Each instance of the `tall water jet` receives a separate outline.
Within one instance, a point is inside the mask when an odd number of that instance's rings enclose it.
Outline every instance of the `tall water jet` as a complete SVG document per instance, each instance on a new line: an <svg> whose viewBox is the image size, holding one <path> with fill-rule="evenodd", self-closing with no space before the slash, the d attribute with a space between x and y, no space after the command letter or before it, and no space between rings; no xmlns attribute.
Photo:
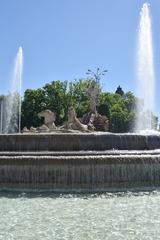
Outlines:
<svg viewBox="0 0 160 240"><path fill-rule="evenodd" d="M138 102L137 105L136 131L138 132L142 130L152 130L153 128L153 115L154 107L155 85L154 66L153 57L153 53L152 32L151 19L149 11L149 5L148 3L144 3L140 14L139 36L138 37L138 54L137 69L138 89L140 93L140 97L144 100Z"/></svg>
<svg viewBox="0 0 160 240"><path fill-rule="evenodd" d="M22 47L19 47L15 60L14 65L13 75L11 79L11 91L6 101L6 118L4 130L5 133L14 133L19 132L20 134L21 126L21 94L22 82L23 62L23 52Z"/></svg>

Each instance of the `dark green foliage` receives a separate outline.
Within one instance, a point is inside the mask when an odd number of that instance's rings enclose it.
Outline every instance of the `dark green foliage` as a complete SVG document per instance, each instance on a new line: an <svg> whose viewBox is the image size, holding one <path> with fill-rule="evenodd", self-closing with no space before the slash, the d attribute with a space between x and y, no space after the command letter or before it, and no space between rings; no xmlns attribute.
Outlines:
<svg viewBox="0 0 160 240"><path fill-rule="evenodd" d="M108 109L107 113L106 111L106 116L108 117L109 121L109 130L112 132L125 132L132 131L134 126L135 118L135 109L136 99L132 93L130 92L128 92L122 96L120 94L116 93L102 93L100 97L100 101L101 105L105 104Z"/></svg>
<svg viewBox="0 0 160 240"><path fill-rule="evenodd" d="M46 109L45 94L44 90L42 89L31 90L29 89L25 91L25 92L22 104L22 128L25 126L29 127L33 126L34 127L38 126L43 122L41 118L40 120L37 115L39 112L45 109Z"/></svg>
<svg viewBox="0 0 160 240"><path fill-rule="evenodd" d="M76 110L76 112L78 117L82 117L84 114L85 113L89 112L89 100L86 93L87 88L90 86L92 79L79 79L81 80L76 80L72 83L71 81L69 84L68 99L69 99L68 103L69 103L68 107L71 106L73 106Z"/></svg>
<svg viewBox="0 0 160 240"><path fill-rule="evenodd" d="M67 82L62 82L58 80L59 81L54 81L50 84L46 84L43 88L43 89L45 93L45 97L46 109L50 109L50 110L55 112L56 114L56 124L60 124L62 123L67 111L68 106L67 97Z"/></svg>
<svg viewBox="0 0 160 240"><path fill-rule="evenodd" d="M102 115L104 115L108 117L111 115L109 114L110 112L108 104L106 103L107 104L102 104L97 107L98 113Z"/></svg>

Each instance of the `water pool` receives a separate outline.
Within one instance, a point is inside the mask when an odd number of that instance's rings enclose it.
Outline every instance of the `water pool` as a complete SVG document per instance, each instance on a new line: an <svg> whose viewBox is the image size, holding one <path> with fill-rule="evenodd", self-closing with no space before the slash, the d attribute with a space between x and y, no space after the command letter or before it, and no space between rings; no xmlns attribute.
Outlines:
<svg viewBox="0 0 160 240"><path fill-rule="evenodd" d="M90 239L98 240L111 239L115 240L148 239L160 239L160 191L148 191L144 192L128 192L85 195L72 195L68 194L64 195L46 194L13 193L5 192L1 192L0 197L0 239L7 240L13 239L18 240L39 240L44 239L65 240L92 240Z"/></svg>

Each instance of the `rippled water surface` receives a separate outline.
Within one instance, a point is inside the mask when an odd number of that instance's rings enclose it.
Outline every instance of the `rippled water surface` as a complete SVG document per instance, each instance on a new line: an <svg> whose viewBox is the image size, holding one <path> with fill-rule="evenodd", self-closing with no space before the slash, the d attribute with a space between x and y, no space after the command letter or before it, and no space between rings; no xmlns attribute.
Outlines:
<svg viewBox="0 0 160 240"><path fill-rule="evenodd" d="M160 239L160 191L151 191L153 192L123 193L110 193L98 195L74 195L32 194L24 194L2 193L0 195L0 239L7 240L13 239L18 240L47 240L45 239L61 240L65 239L70 240L87 240L91 239L98 240L103 240L107 239L116 240L130 240L134 239L139 240Z"/></svg>

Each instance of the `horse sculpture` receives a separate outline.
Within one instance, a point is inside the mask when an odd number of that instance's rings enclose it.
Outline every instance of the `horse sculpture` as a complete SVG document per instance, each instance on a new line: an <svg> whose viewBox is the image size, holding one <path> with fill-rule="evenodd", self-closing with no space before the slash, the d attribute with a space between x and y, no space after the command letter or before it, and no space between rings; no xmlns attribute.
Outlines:
<svg viewBox="0 0 160 240"><path fill-rule="evenodd" d="M40 118L43 117L44 119L44 124L40 127L38 128L43 128L44 130L45 126L50 130L54 130L58 128L56 127L54 121L55 123L55 113L47 109L48 110L41 111L43 112L38 113L38 117Z"/></svg>
<svg viewBox="0 0 160 240"><path fill-rule="evenodd" d="M47 109L37 114L39 118L43 117L44 119L44 124L41 126L36 128L30 127L32 128L28 129L25 127L22 132L24 133L28 133L49 132L76 132L74 131L83 132L90 132L87 125L81 123L79 119L77 118L75 110L72 106L68 110L68 120L63 126L57 127L56 126L54 122L55 120L55 113Z"/></svg>
<svg viewBox="0 0 160 240"><path fill-rule="evenodd" d="M68 122L64 125L61 127L59 128L61 129L74 130L79 131L86 132L90 131L88 129L88 126L81 123L77 117L76 114L75 109L72 107L71 106L68 110Z"/></svg>

